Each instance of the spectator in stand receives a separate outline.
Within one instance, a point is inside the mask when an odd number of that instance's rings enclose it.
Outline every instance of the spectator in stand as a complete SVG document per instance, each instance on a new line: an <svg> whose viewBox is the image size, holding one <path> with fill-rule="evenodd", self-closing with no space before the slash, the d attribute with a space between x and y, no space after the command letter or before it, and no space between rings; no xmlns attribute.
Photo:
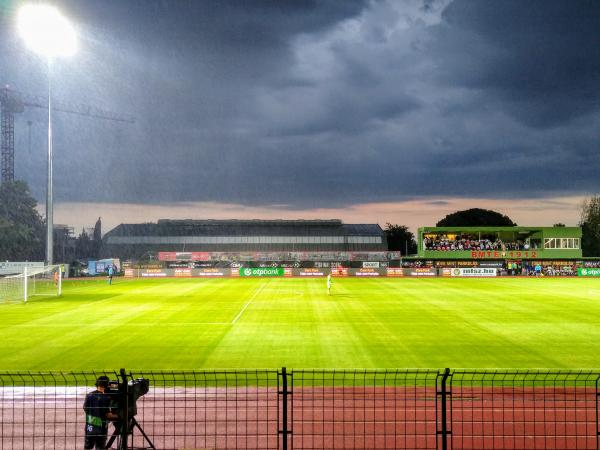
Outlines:
<svg viewBox="0 0 600 450"><path fill-rule="evenodd" d="M531 246L528 240L504 243L501 239L497 238L493 240L485 238L483 239L472 239L468 237L457 237L452 239L445 235L437 235L433 237L425 237L423 240L423 246L425 250L440 251L471 251L476 250L487 251L491 251L503 250L501 251L529 250Z"/></svg>

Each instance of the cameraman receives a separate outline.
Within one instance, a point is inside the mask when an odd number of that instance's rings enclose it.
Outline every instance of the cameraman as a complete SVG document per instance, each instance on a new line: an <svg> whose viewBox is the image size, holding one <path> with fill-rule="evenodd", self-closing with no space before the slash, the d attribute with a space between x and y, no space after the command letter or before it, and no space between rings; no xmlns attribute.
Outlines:
<svg viewBox="0 0 600 450"><path fill-rule="evenodd" d="M97 389L87 394L83 407L86 414L85 441L84 448L87 450L95 448L100 450L105 450L108 430L108 421L118 420L118 415L111 411L111 398L110 394L106 393L109 383L109 378L106 376L100 376L97 380L95 385Z"/></svg>

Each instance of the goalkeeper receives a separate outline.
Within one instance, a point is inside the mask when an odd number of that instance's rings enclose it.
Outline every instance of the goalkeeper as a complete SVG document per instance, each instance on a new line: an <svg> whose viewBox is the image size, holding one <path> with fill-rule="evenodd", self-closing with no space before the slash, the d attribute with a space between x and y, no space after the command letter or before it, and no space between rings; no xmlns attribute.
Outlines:
<svg viewBox="0 0 600 450"><path fill-rule="evenodd" d="M113 276L114 274L114 270L113 265L109 265L108 267L107 276L108 284L111 285L112 285Z"/></svg>

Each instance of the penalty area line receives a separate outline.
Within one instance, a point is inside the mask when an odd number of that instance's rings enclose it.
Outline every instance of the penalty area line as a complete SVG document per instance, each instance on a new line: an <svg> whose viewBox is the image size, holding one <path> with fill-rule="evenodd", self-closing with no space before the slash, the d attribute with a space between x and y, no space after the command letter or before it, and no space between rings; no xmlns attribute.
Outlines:
<svg viewBox="0 0 600 450"><path fill-rule="evenodd" d="M247 308L257 296L259 294L263 291L265 287L268 282L264 284L252 295L252 296L246 303L231 322L229 323L232 325L236 323Z"/></svg>

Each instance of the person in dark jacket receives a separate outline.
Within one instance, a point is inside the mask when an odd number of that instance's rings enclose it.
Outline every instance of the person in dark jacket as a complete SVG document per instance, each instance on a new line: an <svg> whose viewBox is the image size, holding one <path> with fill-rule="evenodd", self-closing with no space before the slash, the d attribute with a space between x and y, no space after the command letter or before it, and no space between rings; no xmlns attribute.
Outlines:
<svg viewBox="0 0 600 450"><path fill-rule="evenodd" d="M109 378L106 376L100 376L96 382L96 390L87 394L83 408L86 415L85 438L84 449L89 450L95 448L99 450L105 450L106 446L108 427L108 421L113 420L118 420L118 415L111 411L111 399L110 394L106 393L109 383Z"/></svg>

